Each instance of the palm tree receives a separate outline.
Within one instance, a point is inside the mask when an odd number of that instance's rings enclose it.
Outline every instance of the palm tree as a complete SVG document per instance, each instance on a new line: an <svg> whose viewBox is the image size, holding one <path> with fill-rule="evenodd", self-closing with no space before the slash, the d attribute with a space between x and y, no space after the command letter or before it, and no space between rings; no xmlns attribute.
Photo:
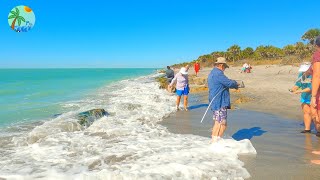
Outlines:
<svg viewBox="0 0 320 180"><path fill-rule="evenodd" d="M230 49L229 47L227 51L232 55L233 62L234 64L235 59L240 59L240 56L241 50L240 46L236 45L231 46Z"/></svg>
<svg viewBox="0 0 320 180"><path fill-rule="evenodd" d="M9 16L8 19L14 19L12 22L11 26L12 30L14 30L16 21L18 21L18 25L20 26L21 25L21 21L25 22L25 20L21 15L20 17L20 12L18 8L16 6L15 11L11 11L10 13L13 14Z"/></svg>
<svg viewBox="0 0 320 180"><path fill-rule="evenodd" d="M242 57L243 58L251 58L254 52L254 49L250 47L245 48L241 53Z"/></svg>
<svg viewBox="0 0 320 180"><path fill-rule="evenodd" d="M320 35L320 29L311 29L306 32L304 34L301 38L303 39L301 40L308 40L310 44L313 44L316 37Z"/></svg>

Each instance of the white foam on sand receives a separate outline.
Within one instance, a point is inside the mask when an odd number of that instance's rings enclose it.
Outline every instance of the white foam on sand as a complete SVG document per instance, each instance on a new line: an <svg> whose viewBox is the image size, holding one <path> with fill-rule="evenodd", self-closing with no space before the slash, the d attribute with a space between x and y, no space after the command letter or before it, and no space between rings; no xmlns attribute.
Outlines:
<svg viewBox="0 0 320 180"><path fill-rule="evenodd" d="M0 151L0 177L11 179L143 179L239 179L251 177L238 158L238 154L256 154L256 151L249 140L236 141L231 139L221 140L215 144L211 144L211 139L194 135L188 135L172 134L164 127L156 123L175 111L175 97L158 88L158 84L154 82L153 77L149 76L131 80L127 80L101 89L92 97L76 102L69 102L64 105L76 109L64 114L35 128L29 133L12 138L12 143ZM100 119L86 129L82 129L76 122L74 115L82 111L95 108L105 108L111 115Z"/></svg>

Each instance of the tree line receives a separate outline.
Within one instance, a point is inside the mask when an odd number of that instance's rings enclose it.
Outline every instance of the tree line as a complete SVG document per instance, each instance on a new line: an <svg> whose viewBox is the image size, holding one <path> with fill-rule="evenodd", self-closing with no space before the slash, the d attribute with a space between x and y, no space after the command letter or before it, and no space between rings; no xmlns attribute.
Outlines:
<svg viewBox="0 0 320 180"><path fill-rule="evenodd" d="M311 29L305 32L300 38L307 43L302 42L298 42L294 44L287 45L282 48L277 47L270 45L263 45L259 46L254 49L251 47L247 47L243 49L237 44L231 46L225 51L215 51L209 54L201 55L196 59L191 62L200 61L200 63L209 65L215 62L217 57L226 57L227 61L235 63L240 60L263 60L286 59L291 59L291 62L300 62L306 59L311 57L313 50L313 46L315 38L320 35L320 29L314 28L316 29ZM180 66L189 63L183 63L179 64L172 65L175 66Z"/></svg>

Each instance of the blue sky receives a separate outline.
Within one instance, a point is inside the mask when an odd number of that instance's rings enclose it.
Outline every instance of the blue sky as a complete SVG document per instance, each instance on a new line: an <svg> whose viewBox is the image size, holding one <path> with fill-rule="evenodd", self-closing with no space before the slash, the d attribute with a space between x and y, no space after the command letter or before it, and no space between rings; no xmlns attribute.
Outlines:
<svg viewBox="0 0 320 180"><path fill-rule="evenodd" d="M240 1L224 0L195 0L191 1L181 0L116 0L112 1L104 0L93 0L89 1L79 0L47 0L43 1L33 0L1 0L0 5L0 68L16 67L20 68L61 67L162 67L176 63L194 60L200 55L207 54L217 50L224 50L234 44L238 44L243 48L248 46L253 47L260 45L274 45L279 47L299 41L303 33L310 28L320 28L318 10L320 6L320 0L244 0ZM9 11L16 5L26 5L33 9L36 16L35 26L29 33L15 33L9 27L7 19Z"/></svg>

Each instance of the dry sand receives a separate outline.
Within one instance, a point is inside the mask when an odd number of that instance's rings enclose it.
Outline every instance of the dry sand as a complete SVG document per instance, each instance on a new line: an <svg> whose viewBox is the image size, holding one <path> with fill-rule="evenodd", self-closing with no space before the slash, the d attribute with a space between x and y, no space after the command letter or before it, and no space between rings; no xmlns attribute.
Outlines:
<svg viewBox="0 0 320 180"><path fill-rule="evenodd" d="M257 66L252 68L252 73L240 73L240 67L231 67L225 71L226 76L230 78L230 79L241 80L245 83L245 88L236 93L232 91L232 100L236 101L239 96L244 97L251 99L251 101L244 103L238 104L234 104L242 109L246 109L261 112L265 112L277 115L283 117L298 120L302 118L302 115L299 101L300 95L296 95L289 92L288 89L292 87L298 75L298 67L292 66L286 66L271 65L267 66ZM210 72L212 68L205 68L200 72L199 77L202 78L206 78ZM193 77L193 71L190 72L191 77Z"/></svg>
<svg viewBox="0 0 320 180"><path fill-rule="evenodd" d="M302 134L299 132L303 129L302 118L302 113L300 108L299 95L292 94L287 90L292 87L298 75L298 67L290 66L274 66L255 66L251 74L240 73L240 67L232 67L226 70L225 74L231 79L243 80L246 87L238 92L232 92L231 98L233 102L240 99L250 99L249 102L235 104L236 110L229 111L229 126L226 132L226 136L236 139L249 138L256 149L258 153L256 157L249 157L245 156L241 158L252 177L249 179L320 179L320 166L310 164L311 159L320 158L310 152L315 149L320 149L320 139L313 134ZM208 103L207 96L208 92L204 91L201 93L194 93L190 95L190 112L181 111L173 114L161 123L174 133L201 135L210 138L212 122L212 114L210 111L205 119L205 123L200 123L201 118L207 107ZM198 89L203 89L201 83L196 79L205 79L211 70L211 68L202 69L198 77L194 77L192 70L189 70L191 81L197 84L190 84L191 88Z"/></svg>

